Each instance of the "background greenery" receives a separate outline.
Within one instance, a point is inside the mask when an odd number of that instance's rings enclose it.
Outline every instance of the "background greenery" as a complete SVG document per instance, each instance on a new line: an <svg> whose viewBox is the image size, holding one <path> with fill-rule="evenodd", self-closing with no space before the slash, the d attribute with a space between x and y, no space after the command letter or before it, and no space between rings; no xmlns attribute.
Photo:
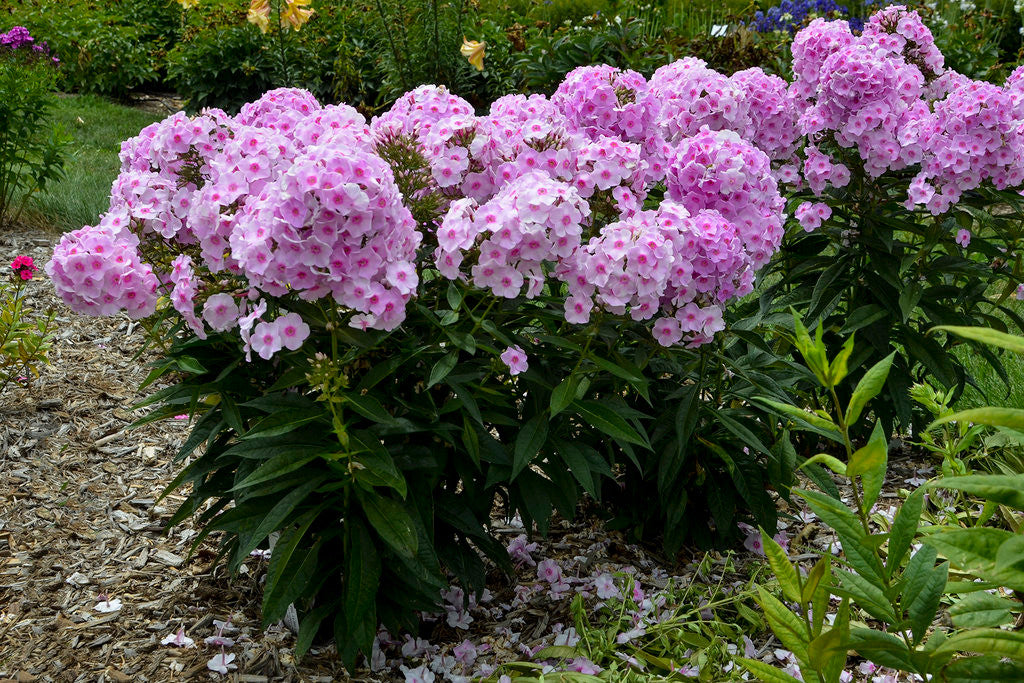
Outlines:
<svg viewBox="0 0 1024 683"><path fill-rule="evenodd" d="M472 0L361 0L357 2L314 2L316 13L302 31L264 34L246 20L245 0L203 0L186 11L175 1L129 2L125 0L12 0L0 24L21 24L52 45L63 60L63 89L121 97L138 90L173 90L185 96L191 109L214 105L231 111L269 88L284 85L307 88L324 101L345 101L370 114L385 109L397 95L422 83L443 84L481 108L500 95L524 90L550 92L574 66L604 62L649 74L655 67L684 55L698 55L725 73L757 65L769 70L784 71L790 32L758 33L748 29L755 11L771 8L772 0L729 0L719 3L672 0L510 0L488 4ZM973 76L998 77L1021 50L1020 18L1011 0L984 0L971 10L971 4L943 0L921 8L950 66ZM488 43L484 70L478 73L457 52L463 37ZM871 8L859 1L846 3L851 16L865 15ZM731 27L725 36L712 36L715 25Z"/></svg>

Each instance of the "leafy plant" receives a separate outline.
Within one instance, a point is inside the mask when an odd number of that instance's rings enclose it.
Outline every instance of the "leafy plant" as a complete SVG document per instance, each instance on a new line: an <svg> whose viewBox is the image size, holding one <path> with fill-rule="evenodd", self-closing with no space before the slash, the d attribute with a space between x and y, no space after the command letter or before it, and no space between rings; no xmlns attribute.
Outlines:
<svg viewBox="0 0 1024 683"><path fill-rule="evenodd" d="M32 194L45 187L47 183L59 178L62 172L64 139L49 122L58 72L50 57L31 48L31 37L29 42L13 49L0 44L0 229L17 221Z"/></svg>
<svg viewBox="0 0 1024 683"><path fill-rule="evenodd" d="M47 318L34 321L30 320L31 309L26 306L26 282L31 280L36 268L30 257L19 256L11 264L9 274L10 282L0 282L0 395L10 384L27 382L30 376L39 376L38 364L47 362L47 354L51 341L52 313Z"/></svg>
<svg viewBox="0 0 1024 683"><path fill-rule="evenodd" d="M972 538L976 544L993 529L943 530L925 535L926 544L914 549L927 488L917 488L901 505L886 533L872 527L871 512L884 484L887 460L887 438L878 420L866 445L854 447L849 426L863 417L867 404L881 392L893 360L893 354L865 371L844 409L834 390L849 374L853 340L848 340L839 355L829 360L820 327L814 339L796 318L796 345L822 387L834 400L833 411L808 413L792 406L772 406L804 428L843 445L846 462L824 452L802 464L823 491L793 490L837 534L843 550L836 567L830 555L822 556L806 575L790 562L781 546L762 530L764 548L785 600L798 606L797 614L766 589L759 590L759 602L774 633L799 661L804 680L839 681L850 651L876 663L904 671L951 681L1015 679L1024 674L1024 635L998 629L1018 607L1001 597L978 591L993 586L949 582L949 565L962 566L965 558L942 539ZM797 679L757 660L742 659L744 665L763 680L789 683ZM954 630L933 626L945 594L966 594L951 608ZM843 503L837 486L814 468L822 464L845 479L853 506ZM842 600L833 624L826 628L825 617L833 595ZM967 487L971 478L953 478L932 484L948 488ZM950 559L939 563L937 550ZM863 612L867 621L858 620L858 610Z"/></svg>

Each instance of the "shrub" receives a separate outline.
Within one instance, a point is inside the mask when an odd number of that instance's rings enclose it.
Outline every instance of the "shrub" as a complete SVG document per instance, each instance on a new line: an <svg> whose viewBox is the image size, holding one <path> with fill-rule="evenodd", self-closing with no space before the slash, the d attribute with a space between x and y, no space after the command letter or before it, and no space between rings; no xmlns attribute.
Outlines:
<svg viewBox="0 0 1024 683"><path fill-rule="evenodd" d="M47 37L52 47L63 60L60 83L63 89L121 97L135 89L158 86L163 80L165 52L176 38L180 19L180 8L176 2L125 3L108 0L100 3L78 0L56 3L37 0L18 0L16 15L33 32Z"/></svg>
<svg viewBox="0 0 1024 683"><path fill-rule="evenodd" d="M48 123L57 74L56 57L52 57L45 42L36 43L25 27L15 27L0 36L0 151L0 227L6 227L17 220L31 194L45 187L46 183L59 177L62 170L61 152L63 141Z"/></svg>

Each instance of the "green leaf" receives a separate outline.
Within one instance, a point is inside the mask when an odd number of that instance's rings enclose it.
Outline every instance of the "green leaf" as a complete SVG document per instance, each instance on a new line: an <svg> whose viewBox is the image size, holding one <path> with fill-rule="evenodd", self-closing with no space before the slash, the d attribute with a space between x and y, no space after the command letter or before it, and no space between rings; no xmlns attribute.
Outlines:
<svg viewBox="0 0 1024 683"><path fill-rule="evenodd" d="M800 680L768 664L761 661L744 658L739 658L738 661L761 681L765 683L800 683Z"/></svg>
<svg viewBox="0 0 1024 683"><path fill-rule="evenodd" d="M355 412L372 421L384 424L389 424L394 422L394 418L384 407L378 400L369 394L363 394L356 392L350 392L343 395L346 404L352 407Z"/></svg>
<svg viewBox="0 0 1024 683"><path fill-rule="evenodd" d="M239 438L246 440L276 436L292 432L301 427L322 418L324 413L319 412L303 415L296 417L294 412L282 412L270 414L257 422L250 430Z"/></svg>
<svg viewBox="0 0 1024 683"><path fill-rule="evenodd" d="M550 399L550 417L553 418L570 405L575 398L579 383L576 375L570 375L561 381L553 390Z"/></svg>
<svg viewBox="0 0 1024 683"><path fill-rule="evenodd" d="M431 371L427 386L429 388L442 381L451 371L457 363L458 357L458 351L452 351L440 359L433 367Z"/></svg>
<svg viewBox="0 0 1024 683"><path fill-rule="evenodd" d="M918 487L904 502L896 514L890 529L888 545L888 556L886 562L886 572L891 578L902 562L910 548L919 526L924 501L925 487Z"/></svg>
<svg viewBox="0 0 1024 683"><path fill-rule="evenodd" d="M809 662L813 671L823 671L827 668L836 669L836 659L841 660L840 671L847 658L848 648L842 630L835 627L821 633L808 645Z"/></svg>
<svg viewBox="0 0 1024 683"><path fill-rule="evenodd" d="M935 426L950 422L967 422L994 427L1001 427L1016 430L1024 430L1024 410L1020 409L997 407L985 407L961 411L954 414L945 416L936 420L925 431L929 431Z"/></svg>
<svg viewBox="0 0 1024 683"><path fill-rule="evenodd" d="M847 466L847 477L861 476L863 491L862 505L865 513L871 509L879 496L884 479L887 462L887 453L888 443L880 421L875 424L874 429L868 443L853 453Z"/></svg>
<svg viewBox="0 0 1024 683"><path fill-rule="evenodd" d="M369 622L373 631L377 628L375 605L382 569L380 560L371 536L364 526L356 520L352 520L349 529L349 547L347 551L344 579L344 610L346 623L351 630L356 624ZM364 651L371 643L360 643Z"/></svg>
<svg viewBox="0 0 1024 683"><path fill-rule="evenodd" d="M299 546L310 527L325 507L319 506L297 519L295 526L282 530L272 552L264 587L263 608L263 618L265 626L283 618L289 604L299 597L312 578L315 569L319 545L319 541L299 551Z"/></svg>
<svg viewBox="0 0 1024 683"><path fill-rule="evenodd" d="M541 450L547 440L548 430L548 418L542 414L537 414L522 426L516 437L513 453L513 463L510 481L514 480Z"/></svg>
<svg viewBox="0 0 1024 683"><path fill-rule="evenodd" d="M1016 510L1024 510L1024 474L1012 475L992 475L980 474L944 478L928 483L927 488L940 488L957 490L984 500L992 501L1012 508Z"/></svg>
<svg viewBox="0 0 1024 683"><path fill-rule="evenodd" d="M821 464L827 467L837 474L844 476L847 474L847 465L834 456L823 453L819 453L807 459L800 465L798 469L803 469L812 465Z"/></svg>
<svg viewBox="0 0 1024 683"><path fill-rule="evenodd" d="M851 397L846 413L845 420L847 424L852 426L859 418L867 403L880 393L886 381L895 355L895 350L867 371L858 383Z"/></svg>
<svg viewBox="0 0 1024 683"><path fill-rule="evenodd" d="M582 449L574 443L566 441L556 441L555 446L570 471L585 491L596 499L600 498L591 471L591 467Z"/></svg>
<svg viewBox="0 0 1024 683"><path fill-rule="evenodd" d="M849 372L848 363L854 347L854 338L851 334L846 340L838 353L833 360L828 370L829 380L833 386L839 385Z"/></svg>
<svg viewBox="0 0 1024 683"><path fill-rule="evenodd" d="M416 557L418 549L418 539L413 522L405 508L395 500L355 488L357 495L367 519L382 540L402 557L410 560Z"/></svg>
<svg viewBox="0 0 1024 683"><path fill-rule="evenodd" d="M762 545L770 566L779 583L785 598L793 602L801 602L801 594L799 578L796 568L789 562L788 557L784 549L762 527L761 532Z"/></svg>
<svg viewBox="0 0 1024 683"><path fill-rule="evenodd" d="M1002 661L999 657L989 656L979 656L977 657L965 657L952 660L941 672L941 680L951 683L1019 683L1024 680L1024 665L1011 661Z"/></svg>
<svg viewBox="0 0 1024 683"><path fill-rule="evenodd" d="M937 654L969 652L1008 658L1024 662L1024 633L997 629L972 629L953 634L936 650Z"/></svg>
<svg viewBox="0 0 1024 683"><path fill-rule="evenodd" d="M376 436L369 432L351 431L349 435L351 445L358 449L353 455L352 461L354 466L362 469L354 469L354 475L357 479L368 483L373 486L385 486L396 490L401 497L405 498L407 490L406 480L395 464L391 455Z"/></svg>
<svg viewBox="0 0 1024 683"><path fill-rule="evenodd" d="M620 415L602 403L590 400L573 400L571 404L577 414L585 420L591 426L619 441L642 446L650 451L650 446L646 438L639 433Z"/></svg>
<svg viewBox="0 0 1024 683"><path fill-rule="evenodd" d="M796 656L802 667L808 663L808 648L809 640L804 622L780 601L769 593L761 586L757 586L758 597L757 602L761 607L773 632L783 645Z"/></svg>
<svg viewBox="0 0 1024 683"><path fill-rule="evenodd" d="M1024 337L1009 334L985 327L947 326L943 325L932 328L929 332L944 331L968 339L989 345L1006 349L1019 354L1024 354Z"/></svg>
<svg viewBox="0 0 1024 683"><path fill-rule="evenodd" d="M818 415L803 410L797 407L760 396L753 399L784 415L794 418L803 430L813 432L826 437L837 443L843 443L843 438L833 422Z"/></svg>
<svg viewBox="0 0 1024 683"><path fill-rule="evenodd" d="M319 606L301 618L299 633L296 639L295 648L295 654L296 658L301 658L310 648L319 630L320 626L326 617L334 613L339 608L334 602Z"/></svg>
<svg viewBox="0 0 1024 683"><path fill-rule="evenodd" d="M934 547L924 545L911 558L904 576L904 582L900 605L906 610L913 636L914 645L920 643L936 615L941 597L948 577L948 563L943 563L938 566L934 565L936 554Z"/></svg>
<svg viewBox="0 0 1024 683"><path fill-rule="evenodd" d="M833 581L830 555L825 555L818 560L805 581L802 592L801 598L812 607L813 613L812 633L816 636L821 633L832 595Z"/></svg>
<svg viewBox="0 0 1024 683"><path fill-rule="evenodd" d="M1015 619L1010 611L1018 611L1021 607L1020 603L1001 596L982 591L969 593L950 607L949 613L955 626L962 628L999 627L1010 623Z"/></svg>
<svg viewBox="0 0 1024 683"><path fill-rule="evenodd" d="M303 451L285 453L272 458L263 463L247 477L233 487L231 491L237 491L284 475L298 469L320 457L320 454L313 454Z"/></svg>
<svg viewBox="0 0 1024 683"><path fill-rule="evenodd" d="M947 558L954 567L977 576L985 580L996 582L1013 590L1024 591L1024 571L997 571L996 558L1001 545L1014 537L1013 533L1006 530L984 527L975 527L968 529L946 529L924 536L925 544L935 547L937 551Z"/></svg>
<svg viewBox="0 0 1024 683"><path fill-rule="evenodd" d="M320 475L312 478L290 491L274 505L253 532L245 534L239 533L238 548L235 554L239 559L239 564L272 532L278 529L284 521L294 510L301 503L308 497L310 493L326 479L326 475Z"/></svg>
<svg viewBox="0 0 1024 683"><path fill-rule="evenodd" d="M834 593L851 598L856 605L877 619L889 623L896 623L898 619L892 607L883 590L878 583L855 572L838 569L834 572L840 584L832 589Z"/></svg>

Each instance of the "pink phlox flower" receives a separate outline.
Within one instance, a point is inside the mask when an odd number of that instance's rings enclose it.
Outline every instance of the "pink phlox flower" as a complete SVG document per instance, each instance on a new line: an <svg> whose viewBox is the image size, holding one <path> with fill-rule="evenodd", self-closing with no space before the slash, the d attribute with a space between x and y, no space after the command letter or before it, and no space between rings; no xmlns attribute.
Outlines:
<svg viewBox="0 0 1024 683"><path fill-rule="evenodd" d="M607 573L603 573L594 578L594 584L596 595L603 600L619 596L620 592L618 588L615 584L614 577Z"/></svg>
<svg viewBox="0 0 1024 683"><path fill-rule="evenodd" d="M468 640L464 640L452 650L452 654L458 662L466 666L472 666L476 660L478 655L477 647L473 643Z"/></svg>
<svg viewBox="0 0 1024 683"><path fill-rule="evenodd" d="M527 355L519 345L510 346L499 356L503 363L509 368L510 374L514 376L526 371L528 367Z"/></svg>
<svg viewBox="0 0 1024 683"><path fill-rule="evenodd" d="M222 647L231 647L236 643L232 638L221 635L214 635L204 639L204 643L211 646Z"/></svg>
<svg viewBox="0 0 1024 683"><path fill-rule="evenodd" d="M561 568L555 560L551 559L544 559L537 566L537 573L538 579L545 581L551 584L559 583L562 579L562 573Z"/></svg>
<svg viewBox="0 0 1024 683"><path fill-rule="evenodd" d="M642 626L638 626L634 628L624 632L619 633L616 637L616 642L620 644L627 643L646 634L646 629Z"/></svg>
<svg viewBox="0 0 1024 683"><path fill-rule="evenodd" d="M969 244L971 240L971 232L966 229L961 229L957 232L955 240L961 247L966 248Z"/></svg>
<svg viewBox="0 0 1024 683"><path fill-rule="evenodd" d="M211 658L207 663L207 669L225 675L230 671L238 668L233 662L236 656L228 653L221 653Z"/></svg>
<svg viewBox="0 0 1024 683"><path fill-rule="evenodd" d="M161 645L171 645L182 648L187 648L194 647L195 643L193 639L185 635L183 628L179 628L177 632L165 636L161 641Z"/></svg>
<svg viewBox="0 0 1024 683"><path fill-rule="evenodd" d="M103 613L110 613L118 611L122 608L122 603L120 599L114 598L110 598L105 594L101 594L96 598L99 602L94 608L95 611Z"/></svg>
<svg viewBox="0 0 1024 683"><path fill-rule="evenodd" d="M418 667L411 669L401 664L400 669L404 676L405 683L433 683L435 679L434 673L428 669L426 665L421 665Z"/></svg>
<svg viewBox="0 0 1024 683"><path fill-rule="evenodd" d="M523 563L530 566L534 566L537 564L532 557L531 553L536 551L538 547L538 543L528 543L526 534L521 534L511 540L507 547L507 550L510 556L514 561Z"/></svg>
<svg viewBox="0 0 1024 683"><path fill-rule="evenodd" d="M588 659L584 657L577 657L572 660L566 665L566 669L569 671L592 675L598 674L604 669Z"/></svg>

